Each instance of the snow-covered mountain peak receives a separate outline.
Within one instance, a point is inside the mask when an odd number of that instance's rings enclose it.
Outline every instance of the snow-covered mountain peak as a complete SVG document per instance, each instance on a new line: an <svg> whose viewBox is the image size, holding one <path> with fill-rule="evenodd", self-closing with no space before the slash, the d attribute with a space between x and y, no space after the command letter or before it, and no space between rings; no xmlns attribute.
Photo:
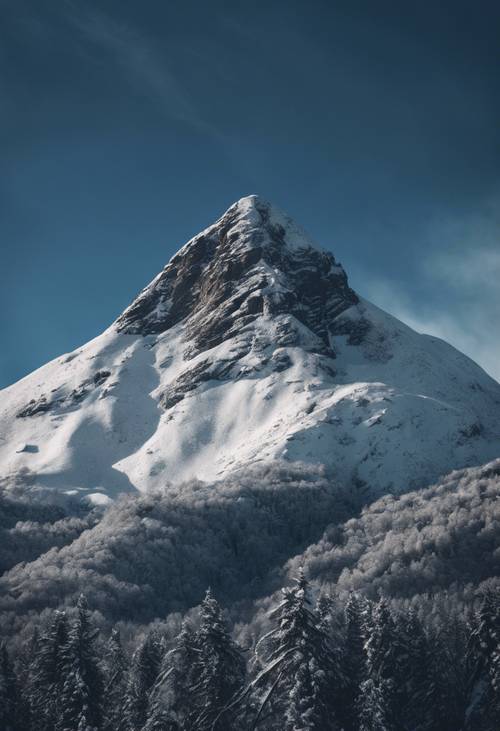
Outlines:
<svg viewBox="0 0 500 731"><path fill-rule="evenodd" d="M206 229L182 247L161 272L118 319L116 325L119 332L147 334L158 334L168 330L181 322L185 323L187 336L193 342L195 351L207 350L232 337L262 316L276 317L286 315L292 317L288 330L297 329L295 320L309 328L322 344L323 349L329 347L327 321L357 302L357 297L349 287L344 269L336 263L332 254L314 247L305 233L284 214L257 196L252 195L239 200L213 225Z"/></svg>
<svg viewBox="0 0 500 731"><path fill-rule="evenodd" d="M452 469L485 462L500 455L500 387L472 361L442 341L419 334L358 296L349 286L346 274L331 254L312 245L306 234L281 211L256 196L244 197L232 206L213 224L185 244L158 275L103 334L76 351L57 359L0 393L0 477L5 485L25 484L93 495L94 500L132 489L146 490L191 477L214 479L256 463L280 459L320 463L330 468L337 481L380 493L416 488L431 482Z"/></svg>
<svg viewBox="0 0 500 731"><path fill-rule="evenodd" d="M241 198L232 205L221 218L220 221L235 214L237 219L240 230L260 229L264 232L274 229L278 229L282 244L291 249L317 249L323 251L321 247L312 240L305 230L276 205L257 195L253 194ZM262 237L259 241L265 246L271 243L276 238L273 231L271 235Z"/></svg>

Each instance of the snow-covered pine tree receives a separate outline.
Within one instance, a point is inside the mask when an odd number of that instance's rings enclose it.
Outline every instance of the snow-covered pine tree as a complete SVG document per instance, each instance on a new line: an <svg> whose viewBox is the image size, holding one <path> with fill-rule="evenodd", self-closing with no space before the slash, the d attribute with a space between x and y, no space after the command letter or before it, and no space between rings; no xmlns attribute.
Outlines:
<svg viewBox="0 0 500 731"><path fill-rule="evenodd" d="M195 683L193 671L197 664L199 655L195 634L188 622L184 620L179 634L176 639L172 648L166 652L163 658L158 677L150 694L148 714L148 722L144 729L156 731L156 726L163 724L181 731L189 731L192 708L191 688Z"/></svg>
<svg viewBox="0 0 500 731"><path fill-rule="evenodd" d="M427 696L422 700L423 714L422 731L456 731L460 726L460 718L462 714L454 701L454 696L457 690L450 676L450 671L452 660L448 635L443 630L438 634L434 634L429 641L431 648L428 654L428 679Z"/></svg>
<svg viewBox="0 0 500 731"><path fill-rule="evenodd" d="M323 592L321 592L318 597L316 604L316 612L319 623L326 631L329 631L333 621L333 613L335 605L334 601L331 595Z"/></svg>
<svg viewBox="0 0 500 731"><path fill-rule="evenodd" d="M500 637L497 633L496 643L496 647L493 653L491 672L491 681L493 693L493 697L494 711L497 716L500 716Z"/></svg>
<svg viewBox="0 0 500 731"><path fill-rule="evenodd" d="M405 712L410 703L409 690L409 681L413 670L410 652L411 639L408 633L409 626L407 613L403 608L398 611L392 613L395 628L394 645L392 649L394 662L393 675L392 675L396 697L395 702L395 718L400 726L404 728L405 724Z"/></svg>
<svg viewBox="0 0 500 731"><path fill-rule="evenodd" d="M23 644L18 652L16 666L17 686L19 690L18 718L20 727L28 731L32 726L32 720L35 716L31 707L32 685L32 680L35 667L35 660L37 656L39 647L39 631L36 625L31 632L28 640Z"/></svg>
<svg viewBox="0 0 500 731"><path fill-rule="evenodd" d="M345 608L345 631L344 666L346 677L346 685L343 695L343 700L341 712L343 724L347 731L357 731L359 724L359 703L358 698L362 682L366 679L366 661L364 648L366 629L366 600L356 593L350 592Z"/></svg>
<svg viewBox="0 0 500 731"><path fill-rule="evenodd" d="M147 720L147 714L149 706L150 693L157 679L161 663L161 647L156 633L150 632L143 640L133 654L130 671L127 682L124 705L124 724L126 729L130 731L136 731L143 728Z"/></svg>
<svg viewBox="0 0 500 731"><path fill-rule="evenodd" d="M471 628L467 653L467 666L469 670L468 697L468 703L465 715L465 729L477 731L488 731L492 728L500 728L500 716L498 712L498 705L493 680L495 672L495 657L498 650L498 639L500 635L500 599L498 594L490 589L486 589L483 594L480 604Z"/></svg>
<svg viewBox="0 0 500 731"><path fill-rule="evenodd" d="M34 655L29 674L29 681L27 690L30 715L39 731L54 731L59 714L59 709L64 678L65 651L68 639L68 622L64 612L55 611L51 621L46 630L42 632L34 649Z"/></svg>
<svg viewBox="0 0 500 731"><path fill-rule="evenodd" d="M243 687L245 676L245 663L240 649L230 636L219 605L209 589L200 607L200 627L196 637L196 644L199 649L198 658L194 668L194 684L192 685L193 699L196 709L191 728L201 731L230 731L234 728L229 714L224 711L233 698Z"/></svg>
<svg viewBox="0 0 500 731"><path fill-rule="evenodd" d="M327 718L322 700L319 696L321 692L321 683L317 679L323 680L324 676L317 666L315 661L313 657L306 663L302 663L299 667L291 688L289 700L285 713L285 722L284 726L287 731L307 731L325 728L325 722Z"/></svg>
<svg viewBox="0 0 500 731"><path fill-rule="evenodd" d="M264 717L271 715L285 720L283 728L304 731L334 731L340 727L336 719L336 710L340 704L344 678L341 667L339 648L333 647L329 637L314 611L306 580L301 570L291 589L282 589L282 601L270 614L275 626L257 645L257 652L264 651L263 668L251 686L260 696L260 705L254 724L256 728Z"/></svg>
<svg viewBox="0 0 500 731"><path fill-rule="evenodd" d="M390 712L388 706L388 702L392 704L392 699L394 695L394 685L392 680L380 678L375 679L370 677L362 683L361 690L359 714L359 725L356 731L396 731L397 727L390 716Z"/></svg>
<svg viewBox="0 0 500 731"><path fill-rule="evenodd" d="M5 644L1 642L0 647L0 728L4 731L21 731L21 727L18 724L18 699L19 701L16 675Z"/></svg>
<svg viewBox="0 0 500 731"><path fill-rule="evenodd" d="M76 616L68 632L68 639L64 651L64 663L63 668L64 678L56 727L56 731L100 731L102 724L102 695L103 687L102 676L96 653L95 642L98 631L93 627L85 596L81 595L78 601Z"/></svg>
<svg viewBox="0 0 500 731"><path fill-rule="evenodd" d="M400 671L402 671L405 684L405 693L404 706L400 710L399 716L404 719L407 728L422 730L426 728L428 723L428 712L427 701L430 695L431 681L431 656L428 650L427 640L424 630L415 611L412 607L408 613L404 633L406 641L407 659Z"/></svg>
<svg viewBox="0 0 500 731"><path fill-rule="evenodd" d="M385 600L381 599L377 604L372 614L370 630L365 646L367 669L367 679L362 684L359 699L360 731L397 731L396 712L397 688L394 676L397 671L395 653L398 642L396 627L392 614Z"/></svg>
<svg viewBox="0 0 500 731"><path fill-rule="evenodd" d="M127 673L127 662L121 641L119 629L113 628L108 641L104 661L104 682L103 727L104 731L123 731L125 727L125 721L123 711L123 704L125 696Z"/></svg>

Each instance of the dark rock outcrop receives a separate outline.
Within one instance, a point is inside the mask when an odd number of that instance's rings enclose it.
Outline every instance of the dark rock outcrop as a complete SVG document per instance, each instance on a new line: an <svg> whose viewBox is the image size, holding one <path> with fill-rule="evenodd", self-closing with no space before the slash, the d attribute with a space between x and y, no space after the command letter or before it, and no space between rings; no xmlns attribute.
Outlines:
<svg viewBox="0 0 500 731"><path fill-rule="evenodd" d="M77 387L64 395L48 398L44 393L38 399L33 399L17 413L17 418L24 418L39 415L56 409L70 406L79 403L92 391L104 383L110 375L110 371L100 370L95 373L93 377L85 380ZM61 390L57 387L56 392Z"/></svg>
<svg viewBox="0 0 500 731"><path fill-rule="evenodd" d="M335 321L341 313L358 302L357 296L349 286L345 272L330 253L319 250L306 243L302 246L290 245L286 226L276 222L274 212L270 205L252 195L246 202L246 209L239 201L217 223L193 239L176 254L161 273L117 320L116 326L120 332L146 335L162 333L180 323L184 323L186 340L192 341L189 358L208 350L241 332L263 314L274 317L288 315L287 345L298 344L298 332L293 323L293 318L311 331L316 337L315 351L334 357L330 344L330 334L335 332Z"/></svg>

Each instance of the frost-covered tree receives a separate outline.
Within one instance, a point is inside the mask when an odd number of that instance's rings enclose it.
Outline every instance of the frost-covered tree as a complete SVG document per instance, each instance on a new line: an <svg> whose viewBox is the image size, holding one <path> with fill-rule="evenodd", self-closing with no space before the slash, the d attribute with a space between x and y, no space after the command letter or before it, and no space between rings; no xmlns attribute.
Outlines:
<svg viewBox="0 0 500 731"><path fill-rule="evenodd" d="M423 729L427 728L429 721L427 702L430 694L431 680L431 657L428 651L427 639L421 623L414 609L410 609L404 629L406 656L400 668L404 687L404 693L399 696L404 698L404 705L400 710L399 717L405 721L407 727L418 729Z"/></svg>
<svg viewBox="0 0 500 731"><path fill-rule="evenodd" d="M335 607L335 602L331 595L321 591L316 603L316 613L320 625L327 631L331 628L333 621L333 615Z"/></svg>
<svg viewBox="0 0 500 731"><path fill-rule="evenodd" d="M339 649L334 647L322 623L314 610L307 582L302 570L291 588L282 590L282 600L270 615L274 625L257 645L257 653L263 652L262 669L252 684L252 690L261 697L255 721L256 725L268 715L286 718L286 729L308 731L333 730L340 727L336 720L336 710L340 703L344 679L341 667Z"/></svg>
<svg viewBox="0 0 500 731"><path fill-rule="evenodd" d="M390 710L394 693L393 681L381 678L375 679L370 677L362 683L361 692L359 714L359 731L396 731L397 727L394 722L390 714Z"/></svg>
<svg viewBox="0 0 500 731"><path fill-rule="evenodd" d="M465 728L477 731L487 731L491 728L500 727L500 716L494 680L495 676L495 662L498 651L500 636L500 602L499 595L490 590L486 590L483 595L478 610L470 628L470 634L467 655L467 664L469 672L468 695L468 703L465 715Z"/></svg>
<svg viewBox="0 0 500 731"><path fill-rule="evenodd" d="M394 676L397 671L396 662L396 649L399 642L395 623L391 612L385 600L381 599L377 604L372 615L368 638L365 644L367 671L367 679L362 683L359 702L360 731L397 731L397 686Z"/></svg>
<svg viewBox="0 0 500 731"><path fill-rule="evenodd" d="M65 612L55 611L48 627L40 636L34 649L34 655L30 670L28 690L30 714L40 731L53 731L59 716L62 690L63 686L66 654L66 648L68 640L68 624Z"/></svg>
<svg viewBox="0 0 500 731"><path fill-rule="evenodd" d="M366 677L366 661L364 649L367 623L368 603L364 598L357 594L350 592L345 608L345 632L344 665L346 677L346 683L343 695L342 712L342 717L344 725L348 731L357 731L359 724L359 702L358 698L361 685Z"/></svg>
<svg viewBox="0 0 500 731"><path fill-rule="evenodd" d="M126 728L123 710L123 703L125 696L127 673L127 660L122 646L119 629L113 628L108 641L104 661L104 665L103 720L104 731L121 731Z"/></svg>
<svg viewBox="0 0 500 731"><path fill-rule="evenodd" d="M102 693L103 689L102 676L97 657L95 642L98 632L92 624L86 598L82 594L78 600L76 616L68 632L68 640L64 650L63 673L63 681L56 731L92 731L101 729L102 719Z"/></svg>
<svg viewBox="0 0 500 731"><path fill-rule="evenodd" d="M32 704L33 677L35 669L35 664L39 649L40 639L38 627L35 626L29 636L29 639L19 648L17 658L16 666L17 686L19 690L19 700L18 711L19 725L24 729L30 729L32 722L36 717Z"/></svg>
<svg viewBox="0 0 500 731"><path fill-rule="evenodd" d="M460 727L462 714L454 697L459 690L453 684L457 682L457 678L453 679L451 675L452 657L451 659L450 645L447 641L448 637L442 633L431 637L428 655L428 681L426 697L422 699L422 706L423 720L421 728L425 731L454 731Z"/></svg>
<svg viewBox="0 0 500 731"><path fill-rule="evenodd" d="M324 723L328 723L324 701L320 696L323 690L322 683L325 679L315 662L314 658L310 658L309 662L301 664L293 681L288 702L285 713L285 723L284 728L288 731L315 731L322 728L327 728Z"/></svg>
<svg viewBox="0 0 500 731"><path fill-rule="evenodd" d="M196 639L196 644L199 649L197 662L194 667L194 682L192 689L196 712L192 727L202 731L212 729L216 731L228 731L233 728L230 716L225 710L233 698L242 688L245 676L245 665L240 649L233 640L230 635L222 614L222 610L209 589L200 607L200 626Z"/></svg>
<svg viewBox="0 0 500 731"><path fill-rule="evenodd" d="M491 673L491 679L493 695L493 701L495 715L500 717L500 637L493 655Z"/></svg>
<svg viewBox="0 0 500 731"><path fill-rule="evenodd" d="M18 700L19 700L16 676L7 649L3 643L0 646L0 728L4 731L21 731L20 726L18 724L19 719L18 712Z"/></svg>
<svg viewBox="0 0 500 731"><path fill-rule="evenodd" d="M124 714L125 728L131 731L135 731L142 728L146 723L149 705L150 694L158 676L161 662L161 649L158 637L151 631L143 640L132 656L131 666L127 684L124 706Z"/></svg>
<svg viewBox="0 0 500 731"><path fill-rule="evenodd" d="M172 648L165 653L156 682L150 694L147 729L164 726L186 731L190 729L192 710L192 689L196 681L194 670L197 666L200 654L195 634L187 621L183 621L180 633L177 637Z"/></svg>

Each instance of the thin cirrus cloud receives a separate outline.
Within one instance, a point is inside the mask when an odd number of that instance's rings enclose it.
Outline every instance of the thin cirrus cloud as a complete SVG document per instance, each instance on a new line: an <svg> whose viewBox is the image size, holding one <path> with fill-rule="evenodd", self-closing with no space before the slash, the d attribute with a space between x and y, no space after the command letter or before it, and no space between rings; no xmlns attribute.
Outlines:
<svg viewBox="0 0 500 731"><path fill-rule="evenodd" d="M204 117L174 71L169 66L167 57L159 52L152 42L137 30L99 11L72 4L67 10L67 20L84 41L110 56L129 84L138 93L148 97L158 104L168 118L185 123L195 130L209 135L214 138L219 138L218 132Z"/></svg>
<svg viewBox="0 0 500 731"><path fill-rule="evenodd" d="M424 257L416 274L420 285L418 297L413 297L407 292L382 279L367 280L363 286L370 299L416 330L439 337L449 342L477 362L496 379L500 381L500 341L498 324L500 319L500 198L485 205L482 214L466 217L461 220L447 220L433 225L429 233L430 251L437 252Z"/></svg>

